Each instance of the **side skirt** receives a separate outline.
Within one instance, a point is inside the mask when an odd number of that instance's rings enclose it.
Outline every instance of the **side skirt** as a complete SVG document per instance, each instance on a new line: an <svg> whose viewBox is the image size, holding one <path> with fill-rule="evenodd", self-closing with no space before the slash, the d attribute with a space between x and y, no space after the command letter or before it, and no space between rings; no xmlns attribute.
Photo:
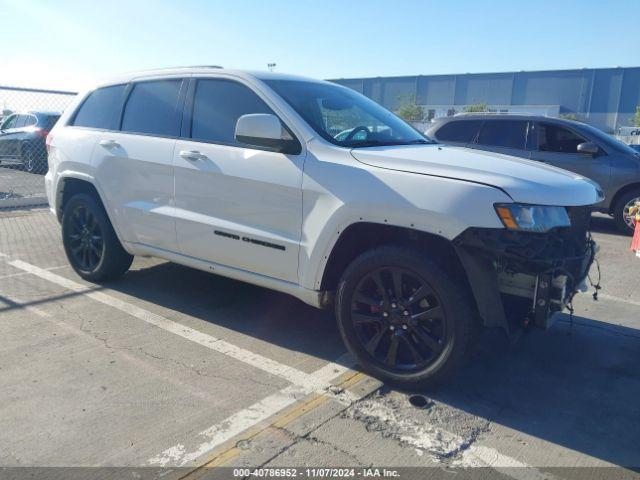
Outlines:
<svg viewBox="0 0 640 480"><path fill-rule="evenodd" d="M153 247L145 244L133 242L125 242L124 248L135 255L158 257L182 265L233 279L291 295L307 304L317 308L326 308L331 302L331 293L324 291L318 291L307 289L297 284L224 265L199 259L172 251Z"/></svg>

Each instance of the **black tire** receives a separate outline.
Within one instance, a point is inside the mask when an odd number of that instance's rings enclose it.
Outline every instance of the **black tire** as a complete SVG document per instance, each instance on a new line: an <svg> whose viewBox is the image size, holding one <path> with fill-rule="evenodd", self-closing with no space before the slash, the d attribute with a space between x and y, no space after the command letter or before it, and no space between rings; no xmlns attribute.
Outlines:
<svg viewBox="0 0 640 480"><path fill-rule="evenodd" d="M62 220L62 232L64 248L68 259L74 270L83 278L92 282L98 282L110 280L121 276L128 270L134 258L124 250L117 237L103 207L100 202L90 195L81 193L73 196L65 205Z"/></svg>
<svg viewBox="0 0 640 480"><path fill-rule="evenodd" d="M336 317L343 340L364 371L388 383L405 388L420 388L434 385L451 376L464 360L478 326L477 313L465 282L455 277L420 250L399 246L384 246L367 251L351 263L341 278L336 295ZM399 295L394 286L400 283Z"/></svg>
<svg viewBox="0 0 640 480"><path fill-rule="evenodd" d="M630 225L629 225L625 219L625 213L628 204L634 200L640 199L640 188L624 193L616 202L612 211L616 226L619 232L629 236L633 235L634 228Z"/></svg>
<svg viewBox="0 0 640 480"><path fill-rule="evenodd" d="M37 173L37 161L35 157L35 150L32 146L26 143L21 146L21 151L22 169L27 172L32 173Z"/></svg>

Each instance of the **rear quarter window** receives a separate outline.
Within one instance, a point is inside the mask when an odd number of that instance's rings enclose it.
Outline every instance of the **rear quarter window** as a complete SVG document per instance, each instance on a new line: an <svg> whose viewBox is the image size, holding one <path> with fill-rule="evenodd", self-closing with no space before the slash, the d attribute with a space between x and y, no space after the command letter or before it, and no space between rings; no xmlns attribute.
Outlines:
<svg viewBox="0 0 640 480"><path fill-rule="evenodd" d="M439 141L448 142L458 142L469 143L474 139L482 123L480 120L464 120L462 121L452 121L444 124L440 129L436 131L435 135Z"/></svg>
<svg viewBox="0 0 640 480"><path fill-rule="evenodd" d="M100 88L92 92L83 102L72 120L70 125L91 128L116 130L117 119L120 109L121 101L126 85L118 85Z"/></svg>

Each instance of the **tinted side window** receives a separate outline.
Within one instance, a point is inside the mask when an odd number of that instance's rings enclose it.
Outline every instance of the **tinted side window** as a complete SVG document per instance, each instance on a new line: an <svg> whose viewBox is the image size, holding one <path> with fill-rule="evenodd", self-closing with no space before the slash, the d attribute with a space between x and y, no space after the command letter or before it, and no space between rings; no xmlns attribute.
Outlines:
<svg viewBox="0 0 640 480"><path fill-rule="evenodd" d="M478 137L477 143L483 145L519 149L525 149L527 129L527 121L499 120L487 120L484 124Z"/></svg>
<svg viewBox="0 0 640 480"><path fill-rule="evenodd" d="M475 120L468 120L466 121L451 121L440 128L436 133L437 139L440 141L462 142L467 143L473 140L483 121Z"/></svg>
<svg viewBox="0 0 640 480"><path fill-rule="evenodd" d="M18 117L19 116L14 114L6 118L2 124L2 129L8 129L15 128L15 125Z"/></svg>
<svg viewBox="0 0 640 480"><path fill-rule="evenodd" d="M27 115L26 114L25 119L24 127L28 127L31 126L36 125L37 121L37 119L35 116L31 115Z"/></svg>
<svg viewBox="0 0 640 480"><path fill-rule="evenodd" d="M27 118L27 115L25 115L21 114L17 116L16 122L14 126L16 128L21 128L25 126L25 122Z"/></svg>
<svg viewBox="0 0 640 480"><path fill-rule="evenodd" d="M237 82L225 80L198 80L195 93L192 121L191 139L204 141L240 145L234 138L236 123L239 117L246 114L261 113L268 113L273 114L272 110L249 88Z"/></svg>
<svg viewBox="0 0 640 480"><path fill-rule="evenodd" d="M177 106L182 79L171 80L149 81L136 83L125 105L121 130L127 132L131 132L163 136L177 136L179 128Z"/></svg>
<svg viewBox="0 0 640 480"><path fill-rule="evenodd" d="M120 108L120 102L126 85L116 85L97 89L88 96L82 104L76 114L72 124L76 126L104 129L116 129L117 116Z"/></svg>
<svg viewBox="0 0 640 480"><path fill-rule="evenodd" d="M564 153L577 153L577 146L581 143L586 142L587 140L568 129L556 125L540 123L538 131L538 147L540 151Z"/></svg>
<svg viewBox="0 0 640 480"><path fill-rule="evenodd" d="M48 116L41 119L42 124L40 126L45 129L50 130L55 126L60 117L59 115L55 115L51 116Z"/></svg>

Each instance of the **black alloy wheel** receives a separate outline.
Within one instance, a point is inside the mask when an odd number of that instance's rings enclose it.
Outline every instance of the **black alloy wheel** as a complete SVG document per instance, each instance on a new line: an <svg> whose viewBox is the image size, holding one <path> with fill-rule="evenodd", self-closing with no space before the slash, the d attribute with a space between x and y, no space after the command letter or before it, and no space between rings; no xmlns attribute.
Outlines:
<svg viewBox="0 0 640 480"><path fill-rule="evenodd" d="M87 272L93 272L100 263L104 255L105 244L102 231L95 215L88 209L86 205L78 204L70 213L70 226L68 234L69 244L69 249L75 263L80 270Z"/></svg>
<svg viewBox="0 0 640 480"><path fill-rule="evenodd" d="M416 273L400 267L384 267L367 274L357 285L351 308L351 316L358 338L373 361L390 370L400 372L418 371L432 364L443 351L447 337L446 315L436 292Z"/></svg>

